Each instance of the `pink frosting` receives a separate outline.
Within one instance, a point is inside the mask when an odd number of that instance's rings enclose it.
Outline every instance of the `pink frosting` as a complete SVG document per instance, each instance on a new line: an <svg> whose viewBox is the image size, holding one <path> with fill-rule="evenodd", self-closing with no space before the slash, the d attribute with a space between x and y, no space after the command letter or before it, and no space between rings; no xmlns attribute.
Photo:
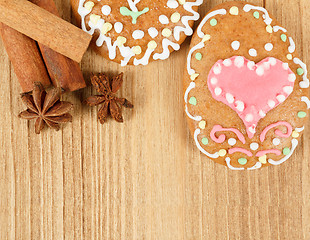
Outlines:
<svg viewBox="0 0 310 240"><path fill-rule="evenodd" d="M210 133L210 136L213 141L217 143L223 143L225 141L226 137L224 134L222 134L218 137L217 137L214 135L218 132L229 131L235 133L240 141L244 144L245 144L245 139L243 135L239 130L232 128L223 128L223 127L219 125L215 125Z"/></svg>
<svg viewBox="0 0 310 240"><path fill-rule="evenodd" d="M275 134L281 137L286 138L290 137L290 134L291 136L293 130L291 125L287 122L282 121L275 123L268 126L263 130L260 136L260 141L263 143L266 137L266 133L267 135L268 131L279 126L285 126L288 132L284 133L278 129L275 130Z"/></svg>
<svg viewBox="0 0 310 240"><path fill-rule="evenodd" d="M271 150L266 150L258 152L256 155L258 157L265 156L263 155L270 154L275 154L279 156L280 154L281 156L281 151L277 149L269 149Z"/></svg>
<svg viewBox="0 0 310 240"><path fill-rule="evenodd" d="M227 105L235 111L245 124L249 138L253 138L258 123L268 112L276 107L282 102L286 100L293 90L295 78L296 78L294 74L287 64L275 58L267 58L256 64L243 57L236 56L225 60L219 60L212 68L208 77L208 87L214 99Z"/></svg>
<svg viewBox="0 0 310 240"><path fill-rule="evenodd" d="M245 154L249 156L250 157L254 155L249 151L249 150L241 148L233 148L228 150L229 154L233 154L237 152L240 152Z"/></svg>

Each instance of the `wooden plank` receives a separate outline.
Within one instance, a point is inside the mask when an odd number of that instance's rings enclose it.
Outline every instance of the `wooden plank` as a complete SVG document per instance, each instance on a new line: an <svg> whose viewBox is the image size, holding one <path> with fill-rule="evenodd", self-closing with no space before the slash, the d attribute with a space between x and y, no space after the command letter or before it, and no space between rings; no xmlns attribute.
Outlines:
<svg viewBox="0 0 310 240"><path fill-rule="evenodd" d="M87 52L81 65L86 77L92 72L106 72L112 75L125 71L125 80L119 94L134 101L135 110L124 110L124 125L110 121L102 127L96 119L97 108L89 108L81 105L80 100L96 92L90 88L76 93L65 94L64 99L75 103L73 124L66 124L60 132L45 131L39 137L33 133L33 124L17 118L18 113L25 108L19 99L20 88L3 47L0 42L0 74L2 83L0 90L0 147L0 239L138 239L267 239L310 239L310 160L310 121L302 142L292 159L284 165L251 172L233 172L213 163L197 151L186 124L182 101L182 77L189 42L188 38L179 52L173 53L168 60L153 63L145 67L121 67L98 56L92 51ZM291 32L306 63L310 64L310 12L308 0L256 0L251 2L266 7ZM56 4L65 20L72 21L69 0L57 0ZM202 15L224 0L206 0L200 10Z"/></svg>

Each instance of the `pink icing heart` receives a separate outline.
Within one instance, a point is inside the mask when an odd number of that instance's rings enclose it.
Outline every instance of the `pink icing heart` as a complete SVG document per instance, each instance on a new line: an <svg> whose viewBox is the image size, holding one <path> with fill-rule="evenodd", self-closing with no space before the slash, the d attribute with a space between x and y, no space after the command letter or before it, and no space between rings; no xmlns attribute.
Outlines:
<svg viewBox="0 0 310 240"><path fill-rule="evenodd" d="M249 138L253 138L259 120L265 117L268 112L286 100L293 91L294 83L296 79L296 75L293 73L288 64L274 58L266 58L257 64L241 56L236 56L225 60L219 60L212 68L208 77L208 87L212 94L213 98L229 106L236 112L245 124L247 132Z"/></svg>

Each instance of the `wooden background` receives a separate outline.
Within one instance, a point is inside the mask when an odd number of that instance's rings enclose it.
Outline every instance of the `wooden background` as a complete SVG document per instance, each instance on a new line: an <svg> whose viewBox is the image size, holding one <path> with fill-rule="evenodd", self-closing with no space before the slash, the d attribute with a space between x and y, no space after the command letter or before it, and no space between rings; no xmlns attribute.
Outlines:
<svg viewBox="0 0 310 240"><path fill-rule="evenodd" d="M244 240L257 239L287 239L291 240L310 239L310 122L307 127L304 138L291 160L281 166L248 172L234 172L209 160L198 151L187 128L183 109L182 76L189 40L187 40L180 51L173 54L169 60L153 63L145 67L129 67L123 68L88 51L81 65L87 78L91 72L104 71L113 74L125 71L126 80L119 94L135 102L135 110L124 110L125 124L110 121L102 127L96 120L96 108L81 107L80 100L92 94L91 88L65 95L65 99L75 103L74 123L65 125L59 133L49 130L38 136L34 134L34 124L17 118L18 113L25 108L19 98L20 88L2 44L0 43L0 187L0 239L75 239L112 239L136 240L145 239L174 240L185 239L240 239ZM293 35L303 59L310 65L310 0L252 0L256 4L267 7ZM69 0L56 0L58 8L66 20L71 21L72 16ZM222 0L206 0L200 10L203 15Z"/></svg>

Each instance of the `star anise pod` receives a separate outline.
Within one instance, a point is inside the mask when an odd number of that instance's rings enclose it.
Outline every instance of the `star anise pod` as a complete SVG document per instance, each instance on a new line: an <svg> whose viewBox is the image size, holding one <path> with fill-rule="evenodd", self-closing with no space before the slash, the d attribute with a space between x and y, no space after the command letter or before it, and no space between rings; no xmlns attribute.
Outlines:
<svg viewBox="0 0 310 240"><path fill-rule="evenodd" d="M114 77L110 80L105 74L101 73L97 75L92 75L91 80L92 84L101 95L92 96L86 99L84 103L90 106L96 106L102 104L99 110L98 114L98 118L101 124L105 123L105 122L110 114L117 122L123 122L122 112L121 110L121 106L128 108L133 108L133 105L127 99L123 98L119 98L114 95L120 88L123 82L123 73L120 74Z"/></svg>
<svg viewBox="0 0 310 240"><path fill-rule="evenodd" d="M34 84L34 89L32 93L22 94L22 100L27 107L27 109L19 114L19 117L25 119L29 120L36 119L35 126L35 130L36 134L40 133L46 125L58 131L60 128L59 124L61 123L72 122L72 117L68 112L72 110L73 106L70 102L60 101L61 89L59 88L55 88L47 92L45 90L43 86L39 81Z"/></svg>

